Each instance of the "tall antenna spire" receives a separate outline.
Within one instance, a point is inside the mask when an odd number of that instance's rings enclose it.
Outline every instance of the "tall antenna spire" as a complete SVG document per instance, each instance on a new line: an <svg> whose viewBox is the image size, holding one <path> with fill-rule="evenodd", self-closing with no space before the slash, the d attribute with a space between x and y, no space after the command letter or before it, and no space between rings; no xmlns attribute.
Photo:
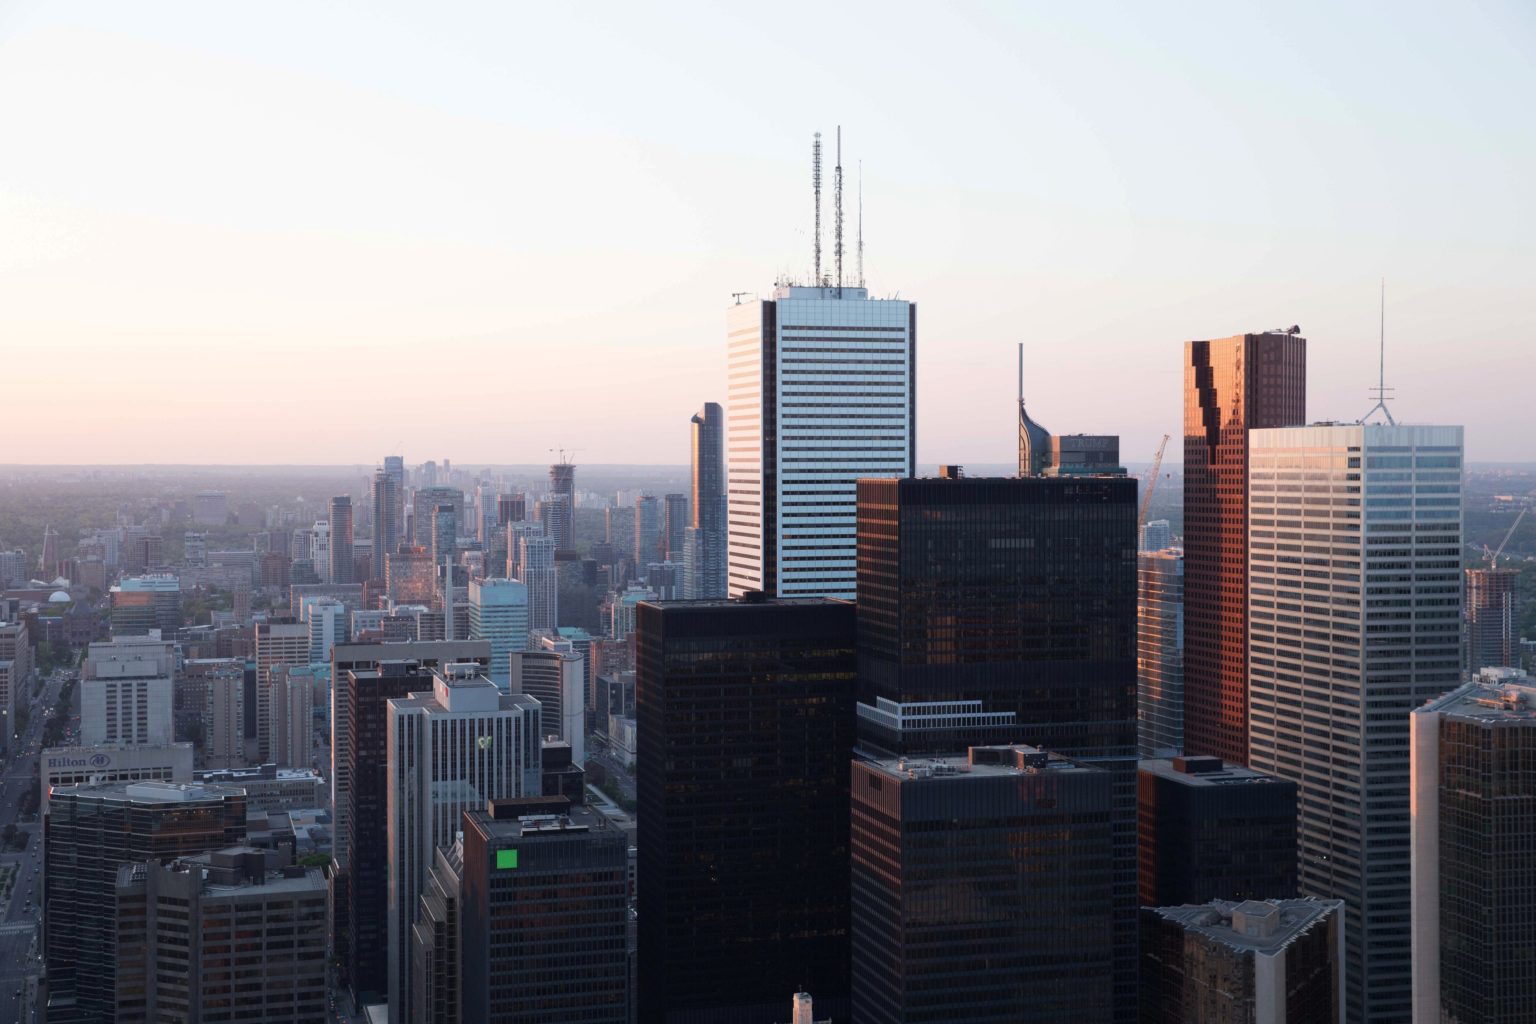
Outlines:
<svg viewBox="0 0 1536 1024"><path fill-rule="evenodd" d="M1018 403L1022 410L1024 404L1023 383L1023 375L1024 347L1022 341L1018 345Z"/></svg>
<svg viewBox="0 0 1536 1024"><path fill-rule="evenodd" d="M821 132L815 132L813 142L813 181L814 203L813 286L822 285L821 260L821 189L822 185L821 156Z"/></svg>
<svg viewBox="0 0 1536 1024"><path fill-rule="evenodd" d="M841 161L841 129L840 124L837 129L837 161L834 173L834 214L836 285L840 297L843 284L843 210L842 206L843 186L843 171Z"/></svg>
<svg viewBox="0 0 1536 1024"><path fill-rule="evenodd" d="M1395 420L1386 404L1395 388L1389 388L1385 385L1384 358L1385 345L1384 336L1384 301L1385 287L1383 278L1381 282L1379 350L1379 372L1378 385L1371 390L1377 400L1376 404L1359 422L1364 423L1380 410L1389 425L1395 425Z"/></svg>
<svg viewBox="0 0 1536 1024"><path fill-rule="evenodd" d="M862 238L862 159L858 165L859 169L858 182L858 211L857 234L857 283L860 288L865 287L864 266L864 246Z"/></svg>

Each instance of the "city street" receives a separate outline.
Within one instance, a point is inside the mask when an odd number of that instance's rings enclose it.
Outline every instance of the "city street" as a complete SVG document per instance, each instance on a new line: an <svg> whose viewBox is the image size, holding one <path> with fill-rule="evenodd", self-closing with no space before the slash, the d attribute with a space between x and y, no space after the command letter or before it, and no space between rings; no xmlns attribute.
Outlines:
<svg viewBox="0 0 1536 1024"><path fill-rule="evenodd" d="M0 1021L28 1022L38 1020L35 1005L36 983L41 969L40 942L42 843L40 820L19 820L22 800L28 789L38 784L36 770L47 710L56 701L63 682L74 670L63 670L49 675L43 693L31 702L29 724L7 757L0 785L0 824L15 823L28 840L25 850L0 852L0 866L16 868L15 880L9 896L0 901ZM71 731L78 729L77 721L71 721ZM77 703L71 714L79 714Z"/></svg>

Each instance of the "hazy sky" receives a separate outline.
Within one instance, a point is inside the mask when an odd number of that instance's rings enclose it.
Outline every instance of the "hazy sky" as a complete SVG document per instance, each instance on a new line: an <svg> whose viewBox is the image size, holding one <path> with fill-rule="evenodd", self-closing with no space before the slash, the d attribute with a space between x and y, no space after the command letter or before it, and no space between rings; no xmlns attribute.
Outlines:
<svg viewBox="0 0 1536 1024"><path fill-rule="evenodd" d="M1051 430L1120 432L1126 459L1149 459L1160 434L1181 431L1181 342L1298 323L1310 342L1309 416L1352 420L1368 410L1376 369L1378 279L1387 278L1388 372L1400 420L1465 423L1472 459L1536 459L1536 313L1536 8L1528 3L1314 3L698 4L0 2L0 462L366 463L398 450L410 461L537 462L562 445L586 463L685 463L689 414L704 400L724 401L724 316L732 291L769 292L776 276L810 267L810 135L843 125L849 195L862 159L867 276L872 289L919 302L919 460L1005 463L1014 456L1014 345L1026 342L1030 409Z"/></svg>

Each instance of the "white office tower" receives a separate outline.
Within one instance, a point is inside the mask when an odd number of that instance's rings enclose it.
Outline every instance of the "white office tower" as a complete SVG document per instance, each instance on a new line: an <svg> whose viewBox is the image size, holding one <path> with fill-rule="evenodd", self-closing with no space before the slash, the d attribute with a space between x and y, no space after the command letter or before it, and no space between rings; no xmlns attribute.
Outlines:
<svg viewBox="0 0 1536 1024"><path fill-rule="evenodd" d="M521 581L502 578L489 578L469 581L469 639L489 641L491 648L491 663L487 675L503 689L507 688L510 677L510 657L513 652L524 650L528 645L529 622L529 591Z"/></svg>
<svg viewBox="0 0 1536 1024"><path fill-rule="evenodd" d="M555 560L555 539L549 536L525 537L521 540L520 566L522 574L520 578L528 590L528 625L530 630L556 630L558 626L558 581Z"/></svg>
<svg viewBox="0 0 1536 1024"><path fill-rule="evenodd" d="M330 541L330 525L328 521L321 520L313 523L310 533L311 538L309 546L315 572L323 584L332 582L331 574Z"/></svg>
<svg viewBox="0 0 1536 1024"><path fill-rule="evenodd" d="M309 645L308 661L314 663L330 661L332 647L337 643L345 643L350 639L348 628L348 611L345 604L336 598L325 596L311 596L303 599L300 606L300 615L307 628Z"/></svg>
<svg viewBox="0 0 1536 1024"><path fill-rule="evenodd" d="M537 699L541 706L541 733L543 737L564 740L571 745L573 763L580 765L585 761L586 670L583 656L576 652L570 640L545 635L537 638L537 644L527 651L513 654L511 688L513 693L527 694Z"/></svg>
<svg viewBox="0 0 1536 1024"><path fill-rule="evenodd" d="M1354 1024L1408 1021L1412 1011L1410 936L1410 712L1460 682L1462 427L1352 424L1250 430L1249 438L1249 557L1250 767L1298 782L1298 848L1301 895L1346 901L1346 1018Z"/></svg>
<svg viewBox="0 0 1536 1024"><path fill-rule="evenodd" d="M1183 550L1176 547L1155 551L1144 551L1138 554L1137 658L1138 662L1138 748L1141 757L1163 757L1184 753L1184 680L1183 676L1184 606Z"/></svg>
<svg viewBox="0 0 1536 1024"><path fill-rule="evenodd" d="M513 521L506 524L507 560L507 578L522 580L522 541L526 538L536 538L546 536L544 524L538 521Z"/></svg>
<svg viewBox="0 0 1536 1024"><path fill-rule="evenodd" d="M728 584L730 597L755 589L780 597L826 597L851 599L855 596L856 480L868 477L910 477L915 473L915 303L894 299L871 299L865 287L786 287L777 287L773 299L737 304L728 311Z"/></svg>
<svg viewBox="0 0 1536 1024"><path fill-rule="evenodd" d="M119 744L167 746L173 742L173 679L176 668L174 646L153 637L127 637L90 644L81 679L81 745L88 746Z"/></svg>
<svg viewBox="0 0 1536 1024"><path fill-rule="evenodd" d="M480 483L476 490L477 529L476 537L487 551L492 545L498 522L496 502L496 488L488 483Z"/></svg>
<svg viewBox="0 0 1536 1024"><path fill-rule="evenodd" d="M433 690L389 701L387 748L388 920L389 934L389 1003L391 1024L406 1024L410 1015L403 1009L412 1005L409 936L423 880L438 848L452 845L464 810L485 808L487 801L541 794L540 707L530 696L503 694L476 664L453 663L434 670Z"/></svg>

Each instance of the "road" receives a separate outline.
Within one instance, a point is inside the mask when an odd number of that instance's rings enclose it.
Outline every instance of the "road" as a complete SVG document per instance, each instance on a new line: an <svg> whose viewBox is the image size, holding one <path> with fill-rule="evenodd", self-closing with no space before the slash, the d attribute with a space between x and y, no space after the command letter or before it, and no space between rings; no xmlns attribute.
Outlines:
<svg viewBox="0 0 1536 1024"><path fill-rule="evenodd" d="M37 979L41 969L40 923L42 848L41 824L36 820L20 820L20 807L25 792L39 784L37 770L42 733L49 709L57 700L60 688L72 670L49 674L42 694L32 700L27 730L13 745L4 762L4 774L0 778L0 823L15 823L27 840L26 850L0 852L0 866L16 868L15 882L8 897L0 899L0 1021L36 1022ZM78 686L71 714L78 716ZM69 726L72 733L78 735L78 717Z"/></svg>

